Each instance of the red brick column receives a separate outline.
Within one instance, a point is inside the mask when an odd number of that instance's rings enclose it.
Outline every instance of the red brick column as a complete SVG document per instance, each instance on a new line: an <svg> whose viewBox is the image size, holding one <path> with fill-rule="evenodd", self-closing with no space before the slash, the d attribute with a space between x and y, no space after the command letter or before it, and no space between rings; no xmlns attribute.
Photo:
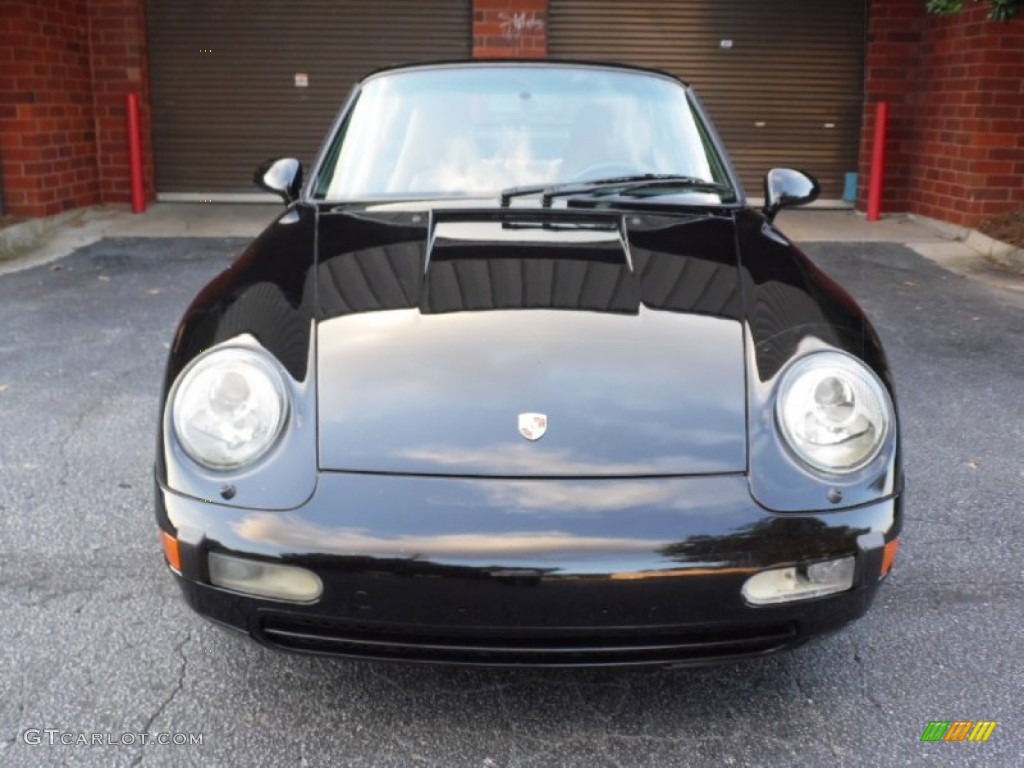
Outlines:
<svg viewBox="0 0 1024 768"><path fill-rule="evenodd" d="M142 97L143 136L148 196L153 197L153 180L143 0L0 0L0 163L6 208L12 213L30 216L45 216L76 207L107 202L127 202L130 198L124 115L124 95L129 89L139 90Z"/></svg>
<svg viewBox="0 0 1024 768"><path fill-rule="evenodd" d="M473 0L473 56L480 58L498 57L519 58L541 58L547 56L547 18L548 0Z"/></svg>
<svg viewBox="0 0 1024 768"><path fill-rule="evenodd" d="M89 0L91 54L93 77L93 100L96 123L96 151L100 177L100 194L102 203L129 203L131 198L130 176L125 115L125 94L131 91L139 92L145 188L148 200L155 197L153 158L151 140L151 119L144 0Z"/></svg>
<svg viewBox="0 0 1024 768"><path fill-rule="evenodd" d="M915 105L924 11L924 0L874 0L869 10L868 39L865 54L865 95L860 149L858 203L861 208L866 206L871 161L875 111L878 102L884 100L890 103L885 181L882 205L883 212L908 211L910 175L913 159L910 153L914 135Z"/></svg>
<svg viewBox="0 0 1024 768"><path fill-rule="evenodd" d="M1005 23L987 20L987 3L968 3L966 12L952 16L927 15L918 0L874 0L870 9L865 110L861 149L859 205L865 204L874 104L883 97L891 102L884 212L908 211L971 227L998 213L1024 205L1024 17Z"/></svg>

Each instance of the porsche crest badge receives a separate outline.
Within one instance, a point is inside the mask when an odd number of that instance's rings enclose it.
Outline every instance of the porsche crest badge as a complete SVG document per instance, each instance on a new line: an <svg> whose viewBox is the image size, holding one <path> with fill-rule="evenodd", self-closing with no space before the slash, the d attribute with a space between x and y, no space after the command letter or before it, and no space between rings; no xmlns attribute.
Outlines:
<svg viewBox="0 0 1024 768"><path fill-rule="evenodd" d="M528 440L535 441L541 438L546 433L547 427L547 415L540 413L522 413L518 415L518 427L520 434Z"/></svg>

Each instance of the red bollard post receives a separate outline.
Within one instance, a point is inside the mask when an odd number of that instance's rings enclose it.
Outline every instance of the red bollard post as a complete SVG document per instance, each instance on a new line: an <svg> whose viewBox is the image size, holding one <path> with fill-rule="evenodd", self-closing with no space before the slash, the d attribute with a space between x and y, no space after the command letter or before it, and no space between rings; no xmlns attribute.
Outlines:
<svg viewBox="0 0 1024 768"><path fill-rule="evenodd" d="M876 107L873 141L871 170L867 209L867 221L877 221L880 216L885 160L885 149L888 115L888 101L879 101Z"/></svg>
<svg viewBox="0 0 1024 768"><path fill-rule="evenodd" d="M146 208L143 175L139 102L138 93L130 92L126 94L125 105L126 123L128 138L129 159L131 179L131 203L133 213L143 213Z"/></svg>

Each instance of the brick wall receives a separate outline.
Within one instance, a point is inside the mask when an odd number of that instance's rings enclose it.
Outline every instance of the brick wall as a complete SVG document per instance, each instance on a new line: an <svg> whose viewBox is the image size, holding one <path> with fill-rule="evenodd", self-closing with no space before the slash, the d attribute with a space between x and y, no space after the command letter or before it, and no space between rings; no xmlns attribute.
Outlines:
<svg viewBox="0 0 1024 768"><path fill-rule="evenodd" d="M124 93L132 88L143 92L143 121L148 190L152 197L152 156L147 144L149 133L143 0L0 0L0 145L5 207L11 213L37 217L95 203L124 202L130 199L124 119Z"/></svg>
<svg viewBox="0 0 1024 768"><path fill-rule="evenodd" d="M890 118L883 212L909 211L967 226L976 226L993 215L1024 204L1024 18L1019 17L1008 23L988 21L986 3L969 3L964 14L946 17L925 14L921 0L873 0L870 11L864 128L862 136L860 203L865 204L875 103L882 98L890 101Z"/></svg>
<svg viewBox="0 0 1024 768"><path fill-rule="evenodd" d="M923 0L871 0L860 172L860 205L866 202L874 108L880 98L891 102L884 212L910 211L969 226L1009 208L1024 206L1024 16L1007 24L987 21L985 3L969 3L965 14L944 18L925 14ZM124 94L131 89L141 93L146 194L152 199L154 191L144 14L145 0L0 0L0 159L6 208L13 213L41 216L88 204L128 202L130 193L124 118ZM473 0L473 50L476 57L544 57L547 52L547 0Z"/></svg>
<svg viewBox="0 0 1024 768"><path fill-rule="evenodd" d="M473 56L480 58L498 57L517 58L543 57L547 55L547 16L548 0L473 0Z"/></svg>
<svg viewBox="0 0 1024 768"><path fill-rule="evenodd" d="M95 202L99 189L95 155L95 130L91 101L91 75L86 2L55 3L4 2L0 4L0 155L3 161L5 206L12 212L30 215L43 215Z"/></svg>

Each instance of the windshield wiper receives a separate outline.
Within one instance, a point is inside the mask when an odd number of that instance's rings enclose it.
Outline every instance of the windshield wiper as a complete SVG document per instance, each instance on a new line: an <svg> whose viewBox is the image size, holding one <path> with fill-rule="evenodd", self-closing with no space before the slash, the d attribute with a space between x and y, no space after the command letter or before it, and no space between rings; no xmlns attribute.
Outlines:
<svg viewBox="0 0 1024 768"><path fill-rule="evenodd" d="M555 197L583 194L609 189L619 191L681 187L702 191L715 192L731 192L730 187L700 178L681 175L651 173L647 174L614 177L587 181L535 185L507 188L501 192L501 207L508 207L513 197L542 193L542 205L548 208Z"/></svg>

